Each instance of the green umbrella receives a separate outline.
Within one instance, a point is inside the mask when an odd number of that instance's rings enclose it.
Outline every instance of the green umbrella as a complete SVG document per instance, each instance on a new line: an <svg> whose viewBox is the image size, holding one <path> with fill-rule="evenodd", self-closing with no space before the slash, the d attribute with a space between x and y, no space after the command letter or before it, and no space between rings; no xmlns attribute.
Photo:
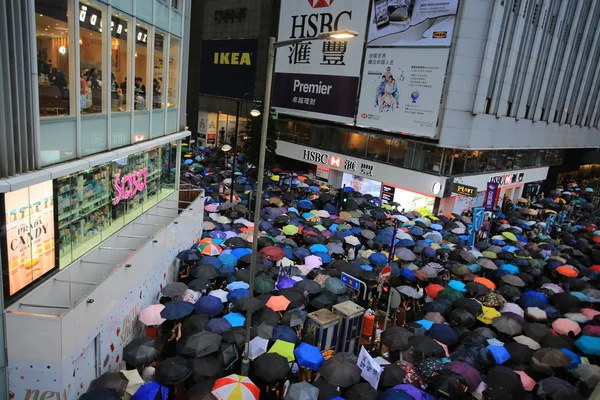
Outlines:
<svg viewBox="0 0 600 400"><path fill-rule="evenodd" d="M268 293L273 290L274 290L275 286L275 283L272 278L269 277L265 275L260 275L256 277L255 282L255 292L258 293Z"/></svg>
<svg viewBox="0 0 600 400"><path fill-rule="evenodd" d="M518 241L516 237L513 233L509 232L503 232L502 235L508 239L514 242L516 242Z"/></svg>
<svg viewBox="0 0 600 400"><path fill-rule="evenodd" d="M298 233L298 227L294 225L287 225L282 228L284 234L290 236L294 235Z"/></svg>
<svg viewBox="0 0 600 400"><path fill-rule="evenodd" d="M445 298L453 302L457 300L465 297L463 293L459 291L455 290L451 288L447 288L439 292L439 298Z"/></svg>

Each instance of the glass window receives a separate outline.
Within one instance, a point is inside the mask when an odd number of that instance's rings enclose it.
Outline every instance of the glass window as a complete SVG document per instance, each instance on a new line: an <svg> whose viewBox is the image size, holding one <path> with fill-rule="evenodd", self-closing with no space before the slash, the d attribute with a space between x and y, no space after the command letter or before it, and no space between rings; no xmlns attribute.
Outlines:
<svg viewBox="0 0 600 400"><path fill-rule="evenodd" d="M297 143L308 144L310 139L310 125L308 124L304 124L296 123L295 125L296 131L295 136L295 140Z"/></svg>
<svg viewBox="0 0 600 400"><path fill-rule="evenodd" d="M313 125L312 127L312 131L310 139L310 146L318 148L323 148L325 138L327 134L327 132L329 128L326 127Z"/></svg>
<svg viewBox="0 0 600 400"><path fill-rule="evenodd" d="M100 113L105 111L104 106L102 84L103 56L103 42L101 22L102 16L102 12L98 6L92 6L88 1L80 3L79 17L80 23L80 69L81 73L80 82L80 105L82 113Z"/></svg>
<svg viewBox="0 0 600 400"><path fill-rule="evenodd" d="M179 8L180 1L178 0L171 0L171 6L176 9L180 9Z"/></svg>
<svg viewBox="0 0 600 400"><path fill-rule="evenodd" d="M180 40L170 35L169 54L169 70L168 93L168 100L167 107L172 108L178 108L179 88L180 57Z"/></svg>
<svg viewBox="0 0 600 400"><path fill-rule="evenodd" d="M481 171L480 166L479 159L480 151L475 150L473 151L468 151L466 157L467 157L466 164L465 173L476 173Z"/></svg>
<svg viewBox="0 0 600 400"><path fill-rule="evenodd" d="M424 150L425 166L425 171L434 173L439 174L440 172L441 161L443 149L436 146L424 146L425 152ZM464 167L464 162L467 160L463 161L463 169Z"/></svg>
<svg viewBox="0 0 600 400"><path fill-rule="evenodd" d="M128 56L128 27L129 23L127 18L123 14L113 13L111 23L111 112L121 112L129 110L129 105L127 99L127 75L129 71L130 60Z"/></svg>
<svg viewBox="0 0 600 400"><path fill-rule="evenodd" d="M62 115L69 115L71 111L69 104L69 50L67 4L67 0L35 0L37 57L38 69L39 99L39 110L42 117Z"/></svg>
<svg viewBox="0 0 600 400"><path fill-rule="evenodd" d="M154 49L153 72L153 109L159 109L165 107L162 98L163 77L164 71L164 45L165 35L160 32L156 32L154 36Z"/></svg>
<svg viewBox="0 0 600 400"><path fill-rule="evenodd" d="M279 139L292 142L293 141L294 129L294 123L290 121L280 121L276 124L279 135Z"/></svg>
<svg viewBox="0 0 600 400"><path fill-rule="evenodd" d="M342 151L347 154L358 157L365 157L366 150L368 139L368 135L361 133L350 132L348 136L347 145L345 151Z"/></svg>
<svg viewBox="0 0 600 400"><path fill-rule="evenodd" d="M148 108L146 101L146 84L148 80L149 73L148 68L148 46L149 40L147 27L137 23L136 31L135 62L134 102L135 106L135 110L147 110Z"/></svg>
<svg viewBox="0 0 600 400"><path fill-rule="evenodd" d="M367 158L373 160L378 161L383 163L387 163L389 150L390 150L390 144L391 140L377 135L371 134L369 138L367 150Z"/></svg>
<svg viewBox="0 0 600 400"><path fill-rule="evenodd" d="M333 129L330 138L330 144L327 149L337 152L344 152L347 142L348 132L344 130L338 129Z"/></svg>
<svg viewBox="0 0 600 400"><path fill-rule="evenodd" d="M389 164L390 163L397 166L403 167L406 156L407 149L408 143L404 140L395 139L391 141L389 160Z"/></svg>

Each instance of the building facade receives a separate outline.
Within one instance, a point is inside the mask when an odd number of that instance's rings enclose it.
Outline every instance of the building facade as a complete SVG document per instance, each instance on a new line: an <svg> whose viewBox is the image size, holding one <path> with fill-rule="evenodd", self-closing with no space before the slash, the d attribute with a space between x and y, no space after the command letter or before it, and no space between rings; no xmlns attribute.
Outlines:
<svg viewBox="0 0 600 400"><path fill-rule="evenodd" d="M0 108L0 207L4 214L0 239L0 264L2 268L2 341L7 349L0 358L0 398L19 399L50 398L75 399L87 390L87 384L101 373L122 369L121 350L140 331L134 310L154 302L160 285L172 278L174 254L197 234L198 227L184 224L178 200L179 169L182 140L191 135L186 126L187 73L191 0L7 0L0 5L0 52L5 60L0 67L0 89L4 100Z"/></svg>
<svg viewBox="0 0 600 400"><path fill-rule="evenodd" d="M284 158L303 163L317 178L337 186L348 185L401 204L404 208L425 211L462 212L473 206L481 206L489 181L498 185L497 200L533 196L539 193L551 167L563 165L566 149L577 149L582 152L600 147L598 91L600 87L600 71L597 67L600 5L592 1L562 2L539 0L456 0L444 3L416 0L393 2L370 1L304 2L282 0L277 40L306 37L306 42L278 50L274 81L274 106L279 113L277 153ZM358 32L358 37L341 43L318 40L317 35L335 29L348 29ZM470 187L468 194L456 192L457 184Z"/></svg>

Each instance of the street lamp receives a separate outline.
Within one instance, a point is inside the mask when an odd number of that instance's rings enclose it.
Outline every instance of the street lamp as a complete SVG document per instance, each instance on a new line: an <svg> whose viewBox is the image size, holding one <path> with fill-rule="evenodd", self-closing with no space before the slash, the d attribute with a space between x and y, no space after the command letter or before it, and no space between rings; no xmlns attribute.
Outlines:
<svg viewBox="0 0 600 400"><path fill-rule="evenodd" d="M358 36L358 33L350 30L339 30L320 34L319 36L312 38L298 38L276 42L274 37L271 37L269 41L264 107L263 112L266 114L263 119L262 124L259 160L257 172L257 192L255 197L253 237L249 281L249 296L251 302L254 296L254 288L258 250L258 244L261 204L263 194L264 174L264 169L266 154L268 125L270 116L270 111L272 84L274 71L275 49L310 40L340 40L353 38ZM241 370L242 376L248 376L249 370L249 344L251 333L252 313L248 312L246 318L246 333L244 351Z"/></svg>
<svg viewBox="0 0 600 400"><path fill-rule="evenodd" d="M227 156L228 152L233 148L229 145L226 144L221 147L221 151L223 151L225 155L225 168L227 168L227 161L228 157Z"/></svg>
<svg viewBox="0 0 600 400"><path fill-rule="evenodd" d="M235 128L234 136L232 146L233 144L233 155L232 168L230 190L231 188L231 202L234 203L233 190L237 157L238 132L239 128L239 120L241 112L241 108L243 100L248 96L254 96L250 93L245 93L237 102ZM259 110L254 107L250 112L250 116L257 117L261 115L260 109Z"/></svg>

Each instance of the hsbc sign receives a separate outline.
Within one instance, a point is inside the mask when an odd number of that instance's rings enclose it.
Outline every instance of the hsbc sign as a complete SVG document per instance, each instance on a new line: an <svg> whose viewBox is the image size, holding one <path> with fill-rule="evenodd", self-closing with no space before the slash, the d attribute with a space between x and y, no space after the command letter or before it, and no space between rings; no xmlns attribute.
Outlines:
<svg viewBox="0 0 600 400"><path fill-rule="evenodd" d="M524 181L524 173L517 173L513 174L508 174L496 176L491 177L489 181L489 182L493 182L498 184L498 186L501 186L515 184L520 183Z"/></svg>
<svg viewBox="0 0 600 400"><path fill-rule="evenodd" d="M303 159L307 161L315 163L318 165L323 165L332 168L350 172L357 173L367 176L372 177L374 173L374 166L370 163L355 161L357 160L348 159L338 155L331 155L327 153L306 149L303 150Z"/></svg>
<svg viewBox="0 0 600 400"><path fill-rule="evenodd" d="M325 8L330 6L334 1L335 0L308 0L309 3L312 8Z"/></svg>

